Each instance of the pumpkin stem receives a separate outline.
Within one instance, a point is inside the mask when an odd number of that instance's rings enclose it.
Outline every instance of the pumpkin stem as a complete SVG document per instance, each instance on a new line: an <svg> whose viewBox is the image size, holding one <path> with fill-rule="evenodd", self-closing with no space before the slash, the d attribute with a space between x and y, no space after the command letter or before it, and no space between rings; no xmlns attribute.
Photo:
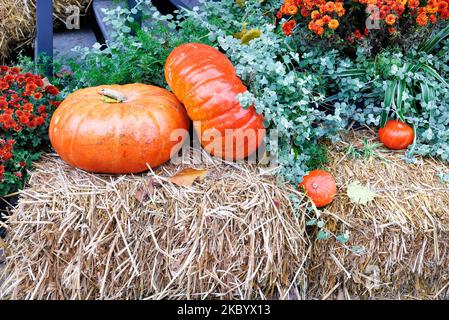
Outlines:
<svg viewBox="0 0 449 320"><path fill-rule="evenodd" d="M104 98L103 100L108 103L120 103L125 101L126 99L125 95L115 90L111 89L101 89L99 92L99 94L104 96Z"/></svg>
<svg viewBox="0 0 449 320"><path fill-rule="evenodd" d="M317 189L318 187L318 185L315 181L312 186L314 188L312 189Z"/></svg>

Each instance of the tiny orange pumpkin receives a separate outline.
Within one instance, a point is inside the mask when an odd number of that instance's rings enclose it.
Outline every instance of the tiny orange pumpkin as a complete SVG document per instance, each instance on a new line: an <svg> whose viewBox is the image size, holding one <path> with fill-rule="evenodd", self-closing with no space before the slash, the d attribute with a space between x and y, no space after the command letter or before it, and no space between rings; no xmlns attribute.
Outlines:
<svg viewBox="0 0 449 320"><path fill-rule="evenodd" d="M336 184L335 180L331 174L325 171L318 169L312 171L304 177L303 181L298 186L304 188L306 193L311 199L317 207L322 207L327 205L332 202L334 197L336 194Z"/></svg>
<svg viewBox="0 0 449 320"><path fill-rule="evenodd" d="M406 149L409 145L413 143L414 137L414 132L411 126L401 121L397 120L390 120L386 122L384 127L379 129L378 133L379 135L379 140L387 147L394 150L399 150Z"/></svg>

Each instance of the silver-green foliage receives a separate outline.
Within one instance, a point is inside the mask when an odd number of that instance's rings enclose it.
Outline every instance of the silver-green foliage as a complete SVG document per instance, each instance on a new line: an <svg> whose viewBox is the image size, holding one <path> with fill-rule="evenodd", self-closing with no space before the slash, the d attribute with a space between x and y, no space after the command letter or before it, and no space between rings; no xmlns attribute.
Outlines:
<svg viewBox="0 0 449 320"><path fill-rule="evenodd" d="M333 138L338 131L346 125L347 118L342 117L342 107L326 108L323 103L325 97L321 85L320 75L310 70L304 70L299 67L302 60L300 54L291 49L285 40L285 36L276 30L272 20L263 14L271 10L270 0L262 4L257 1L247 1L244 9L237 6L234 1L227 0L216 3L205 3L203 12L191 12L191 18L202 22L202 26L210 31L210 39L216 41L219 48L224 51L233 63L238 74L249 90L238 98L244 107L255 106L257 112L264 115L265 127L278 132L278 144L267 146L270 151L277 154L279 166L279 174L282 179L298 183L311 168L306 165L317 149L318 139L324 137ZM245 22L247 29L256 28L261 31L261 36L244 45L232 35L242 29ZM329 57L316 61L324 66L333 64Z"/></svg>
<svg viewBox="0 0 449 320"><path fill-rule="evenodd" d="M360 59L356 60L351 67L351 70L364 70L364 75L342 76L335 77L335 83L338 94L333 98L340 103L345 103L353 113L348 115L359 122L380 127L389 118L397 118L407 122L415 127L416 135L416 142L408 148L407 159L412 161L413 155L425 155L436 156L445 161L449 160L449 84L448 54L449 42L447 39L438 51L427 53L414 48L406 54L392 49L380 53L374 60L361 62L364 54L363 50L359 50ZM357 83L363 84L358 87Z"/></svg>

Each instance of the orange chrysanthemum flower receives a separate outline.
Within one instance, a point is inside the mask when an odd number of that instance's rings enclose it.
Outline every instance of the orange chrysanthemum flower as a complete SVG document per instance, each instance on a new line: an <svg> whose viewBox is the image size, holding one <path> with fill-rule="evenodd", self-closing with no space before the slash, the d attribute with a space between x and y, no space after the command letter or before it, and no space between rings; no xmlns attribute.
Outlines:
<svg viewBox="0 0 449 320"><path fill-rule="evenodd" d="M415 20L418 25L425 26L431 23L435 24L442 20L449 19L449 0L428 0L424 1L418 0L354 0L350 2L342 0L284 0L281 10L284 15L292 15L300 12L302 17L298 17L299 21L306 24L311 31L318 35L324 35L327 27L332 30L341 28L341 34L346 33L343 37L346 39L363 39L368 33L363 34L358 29L350 36L351 30L355 30L356 25L352 25L355 21L353 16L361 14L365 10L370 11L369 18L373 21L383 20L387 27L390 33L394 33L403 32L403 28L408 24L401 22L411 18ZM287 25L282 29L289 34L292 32L291 26ZM377 8L376 12L371 12L369 8ZM344 16L348 14L352 16L346 18ZM357 3L356 7L353 3Z"/></svg>
<svg viewBox="0 0 449 320"><path fill-rule="evenodd" d="M300 11L301 15L304 17L308 17L309 15L309 11L306 9L308 8L302 7Z"/></svg>
<svg viewBox="0 0 449 320"><path fill-rule="evenodd" d="M419 5L419 0L409 0L408 3L408 7L412 9L416 9Z"/></svg>
<svg viewBox="0 0 449 320"><path fill-rule="evenodd" d="M295 15L298 11L298 7L295 5L290 5L286 7L286 9L285 13L289 15Z"/></svg>
<svg viewBox="0 0 449 320"><path fill-rule="evenodd" d="M324 7L326 12L331 12L335 11L335 3L330 1L328 3L327 1Z"/></svg>
<svg viewBox="0 0 449 320"><path fill-rule="evenodd" d="M323 27L324 25L324 21L321 19L319 19L315 21L315 24L320 27Z"/></svg>
<svg viewBox="0 0 449 320"><path fill-rule="evenodd" d="M316 34L320 36L324 34L325 31L323 27L318 27L315 32Z"/></svg>
<svg viewBox="0 0 449 320"><path fill-rule="evenodd" d="M428 20L429 20L427 15L424 13L420 14L419 14L416 20L417 24L421 26L424 26L428 24Z"/></svg>
<svg viewBox="0 0 449 320"><path fill-rule="evenodd" d="M316 29L316 25L315 25L314 21L310 21L308 25L308 29L311 31L314 31Z"/></svg>
<svg viewBox="0 0 449 320"><path fill-rule="evenodd" d="M34 98L34 99L38 100L42 98L43 96L44 95L40 92L36 92L36 94L35 92L33 96Z"/></svg>
<svg viewBox="0 0 449 320"><path fill-rule="evenodd" d="M328 15L324 15L322 18L322 19L324 23L325 24L329 24L329 22L333 19Z"/></svg>
<svg viewBox="0 0 449 320"><path fill-rule="evenodd" d="M437 22L437 17L433 14L431 14L429 18L430 18L431 23L434 24Z"/></svg>
<svg viewBox="0 0 449 320"><path fill-rule="evenodd" d="M336 12L339 17L343 17L341 16L345 15L346 11L343 7L342 8L338 8L337 7Z"/></svg>
<svg viewBox="0 0 449 320"><path fill-rule="evenodd" d="M445 9L447 10L443 10L440 14L440 17L444 20L449 19L449 10Z"/></svg>
<svg viewBox="0 0 449 320"><path fill-rule="evenodd" d="M396 16L393 14L388 14L385 19L385 22L390 26L395 24L396 22Z"/></svg>
<svg viewBox="0 0 449 320"><path fill-rule="evenodd" d="M311 18L314 20L318 19L321 15L319 11L315 10L311 12Z"/></svg>
<svg viewBox="0 0 449 320"><path fill-rule="evenodd" d="M287 22L286 22L282 25L282 29L285 35L290 36L293 32L293 30L296 26L296 22L295 20L291 20Z"/></svg>
<svg viewBox="0 0 449 320"><path fill-rule="evenodd" d="M333 19L328 23L328 27L333 30L337 29L339 27L339 23L338 20L334 19Z"/></svg>
<svg viewBox="0 0 449 320"><path fill-rule="evenodd" d="M353 34L355 38L359 40L363 39L363 36L361 32L359 32L361 31L357 29Z"/></svg>
<svg viewBox="0 0 449 320"><path fill-rule="evenodd" d="M388 30L390 34L394 33L398 30L396 28L390 27L389 26Z"/></svg>

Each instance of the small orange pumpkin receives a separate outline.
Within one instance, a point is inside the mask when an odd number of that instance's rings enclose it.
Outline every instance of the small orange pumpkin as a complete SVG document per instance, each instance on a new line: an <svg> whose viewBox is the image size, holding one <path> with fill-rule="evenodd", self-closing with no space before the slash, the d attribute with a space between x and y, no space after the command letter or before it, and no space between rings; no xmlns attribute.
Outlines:
<svg viewBox="0 0 449 320"><path fill-rule="evenodd" d="M379 136L379 140L386 146L391 149L395 150L399 150L406 149L409 145L413 143L414 137L414 132L411 126L405 123L398 120L389 120L382 129L381 127L378 132Z"/></svg>
<svg viewBox="0 0 449 320"><path fill-rule="evenodd" d="M166 90L158 87L140 84L102 86L83 89L70 94L62 103L53 115L49 129L49 136L53 147L63 160L74 166L90 172L107 173L136 173L148 170L148 166L155 167L169 160L172 154L178 151L188 133L189 121L185 109L173 94ZM183 129L176 132L177 137L170 137L176 129Z"/></svg>
<svg viewBox="0 0 449 320"><path fill-rule="evenodd" d="M335 180L331 174L325 171L317 169L310 172L303 180L298 186L304 188L306 193L312 200L317 207L322 207L327 205L332 202L334 197L336 194L336 184Z"/></svg>

